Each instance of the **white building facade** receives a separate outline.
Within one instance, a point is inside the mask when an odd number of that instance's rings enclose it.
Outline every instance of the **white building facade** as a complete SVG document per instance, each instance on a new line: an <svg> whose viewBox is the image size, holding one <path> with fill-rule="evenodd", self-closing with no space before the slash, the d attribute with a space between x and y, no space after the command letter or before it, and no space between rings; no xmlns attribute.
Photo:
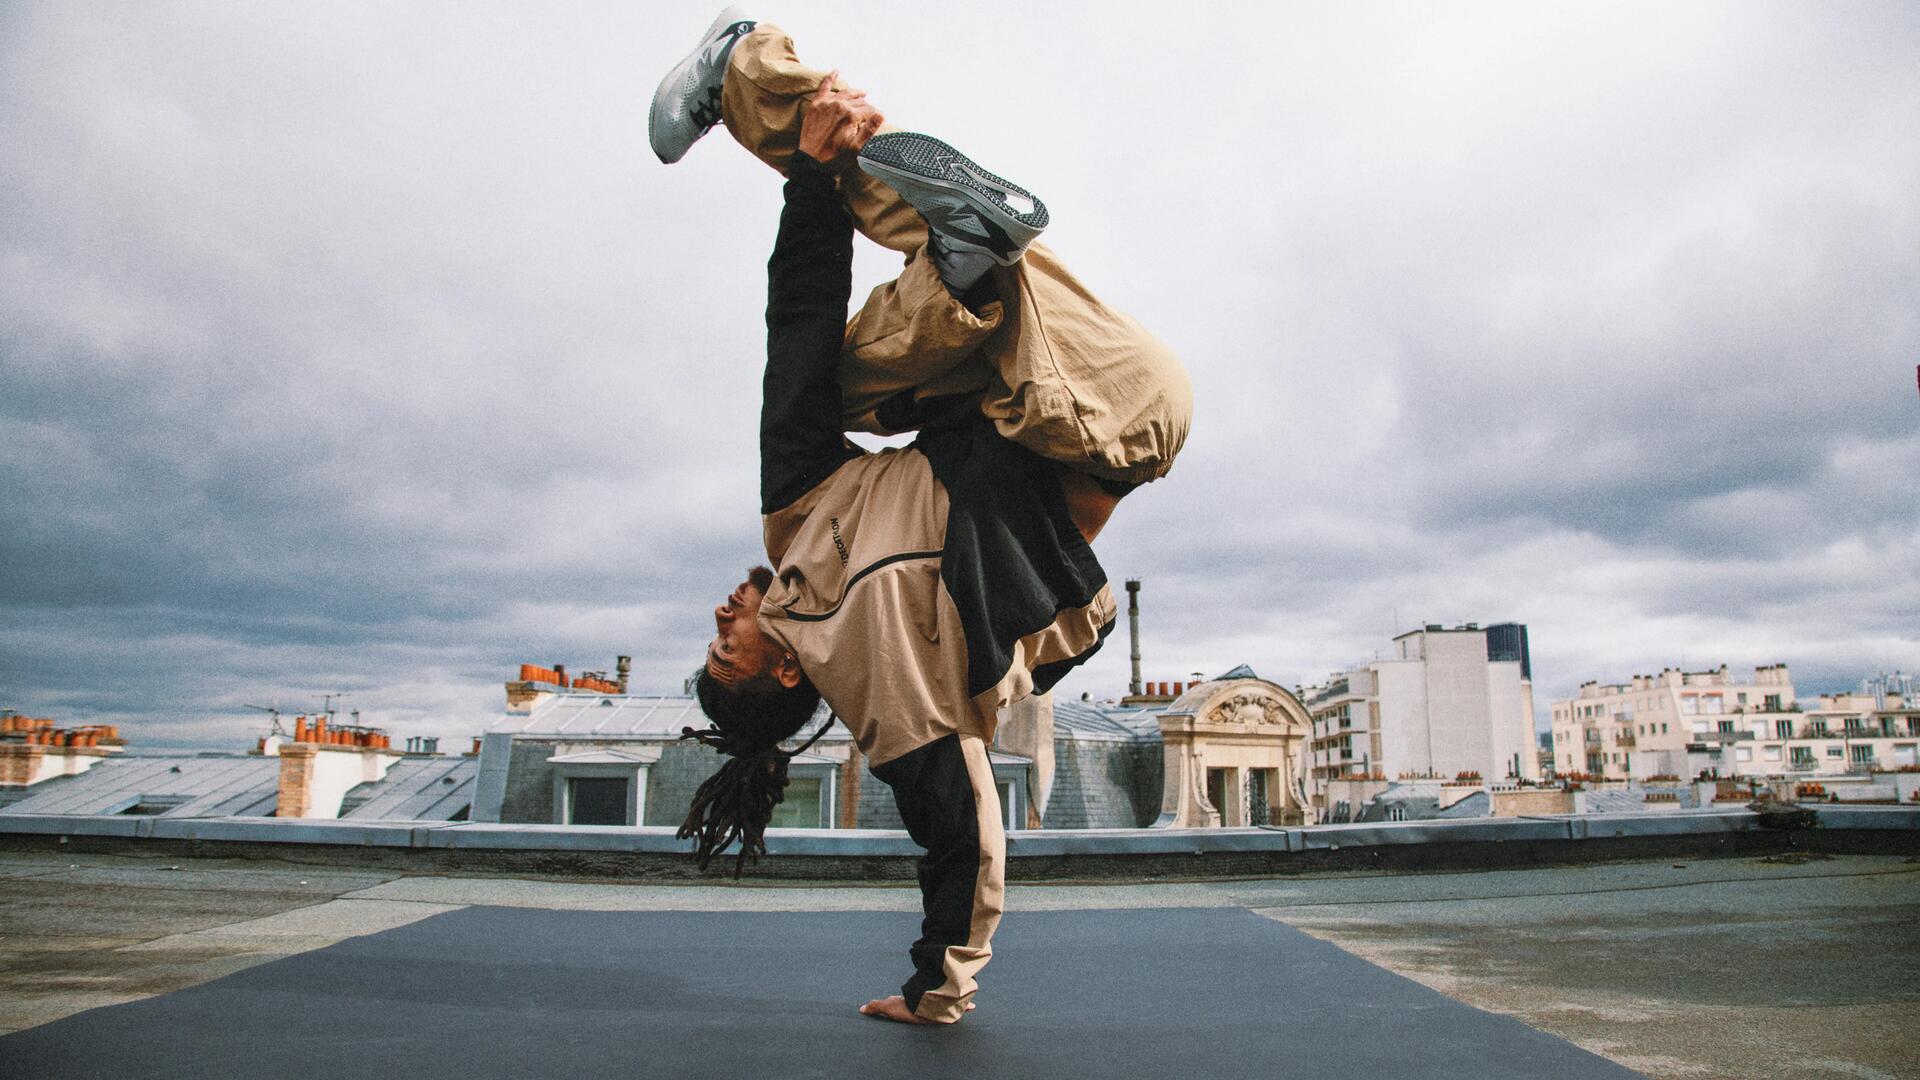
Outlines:
<svg viewBox="0 0 1920 1080"><path fill-rule="evenodd" d="M1692 779L1703 775L1817 781L1920 769L1920 713L1907 676L1895 676L1897 689L1889 690L1883 678L1863 692L1819 696L1817 708L1798 705L1786 664L1756 668L1751 682L1733 682L1724 666L1715 671L1691 672L1669 669L1656 676L1637 676L1623 685L1584 684L1577 698L1553 703L1553 767L1559 775L1580 774L1604 780Z"/></svg>
<svg viewBox="0 0 1920 1080"><path fill-rule="evenodd" d="M1705 773L1727 777L1751 772L1738 767L1752 757L1757 740L1784 738L1780 733L1796 731L1802 721L1786 664L1756 667L1751 681L1735 681L1724 664L1716 670L1690 672L1671 667L1656 675L1636 675L1624 684L1584 683L1575 698L1554 703L1551 709L1554 770L1561 776L1577 775L1606 780L1690 779Z"/></svg>
<svg viewBox="0 0 1920 1080"><path fill-rule="evenodd" d="M1524 625L1506 624L1484 628L1468 624L1450 629L1435 625L1395 637L1393 654L1347 671L1303 692L1313 723L1310 776L1316 801L1324 810L1330 782L1370 779L1384 781L1414 777L1453 778L1470 773L1488 782L1540 778L1534 731L1532 688Z"/></svg>

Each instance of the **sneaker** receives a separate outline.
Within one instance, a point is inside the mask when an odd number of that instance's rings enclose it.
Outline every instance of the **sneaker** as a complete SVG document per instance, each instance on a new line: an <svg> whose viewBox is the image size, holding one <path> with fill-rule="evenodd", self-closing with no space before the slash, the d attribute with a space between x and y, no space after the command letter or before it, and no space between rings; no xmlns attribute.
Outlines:
<svg viewBox="0 0 1920 1080"><path fill-rule="evenodd" d="M999 265L997 260L989 251L973 249L952 249L943 239L940 233L930 230L926 253L931 258L942 281L955 299L963 299L972 287Z"/></svg>
<svg viewBox="0 0 1920 1080"><path fill-rule="evenodd" d="M664 164L676 162L721 119L721 94L727 62L734 44L757 25L739 6L729 6L720 13L694 50L663 78L654 95L649 116L649 136L651 147Z"/></svg>
<svg viewBox="0 0 1920 1080"><path fill-rule="evenodd" d="M925 220L949 256L964 252L984 253L1004 267L1017 263L1027 247L1047 225L1050 217L1044 204L1029 192L985 170L944 142L916 132L886 132L872 136L858 155L861 169L893 187Z"/></svg>

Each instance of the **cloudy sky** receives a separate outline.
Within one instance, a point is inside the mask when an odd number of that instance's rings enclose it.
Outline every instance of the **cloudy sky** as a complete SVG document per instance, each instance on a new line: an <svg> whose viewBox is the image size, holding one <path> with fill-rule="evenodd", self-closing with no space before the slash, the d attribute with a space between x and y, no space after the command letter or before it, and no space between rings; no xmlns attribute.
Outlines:
<svg viewBox="0 0 1920 1080"><path fill-rule="evenodd" d="M1193 436L1174 475L1129 500L1099 544L1112 577L1141 577L1149 679L1246 664L1287 685L1324 679L1423 622L1529 623L1540 712L1582 682L1662 669L1789 662L1802 697L1920 662L1920 64L1920 8L1908 3L1240 6L808 3L765 9L818 65L839 67L902 126L932 131L1039 192L1055 213L1049 240L1096 291L1144 320L1186 357L1199 396ZM773 176L719 132L668 168L646 151L645 103L712 14L687 4L26 4L0 5L0 705L70 722L120 722L142 746L239 747L261 727L246 702L312 709L330 691L396 735L470 736L501 710L501 684L522 661L601 669L632 653L637 689L674 691L699 657L715 602L758 555L755 430L765 260L780 196ZM1124 692L1128 650L1120 639L1061 688L1102 698ZM892 275L893 257L868 248L858 257L858 292Z"/></svg>

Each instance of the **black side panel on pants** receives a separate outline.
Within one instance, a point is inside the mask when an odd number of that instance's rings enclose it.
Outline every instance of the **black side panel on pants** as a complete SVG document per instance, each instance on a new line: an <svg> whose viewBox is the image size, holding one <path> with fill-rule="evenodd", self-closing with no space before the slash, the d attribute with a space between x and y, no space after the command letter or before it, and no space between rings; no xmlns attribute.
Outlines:
<svg viewBox="0 0 1920 1080"><path fill-rule="evenodd" d="M923 898L922 936L910 949L915 973L901 988L909 1010L917 1009L922 995L944 984L943 960L946 947L966 944L970 933L981 854L976 800L958 736L951 734L870 770L891 788L902 819L913 840L928 851L919 862L918 875Z"/></svg>

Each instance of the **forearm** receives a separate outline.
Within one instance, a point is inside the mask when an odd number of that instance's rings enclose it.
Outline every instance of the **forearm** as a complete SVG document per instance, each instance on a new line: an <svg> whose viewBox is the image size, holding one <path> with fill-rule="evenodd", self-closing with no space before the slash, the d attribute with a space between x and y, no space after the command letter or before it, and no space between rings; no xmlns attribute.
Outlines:
<svg viewBox="0 0 1920 1080"><path fill-rule="evenodd" d="M777 239L768 266L768 358L764 377L761 428L762 513L772 513L792 503L859 451L848 445L840 430L841 402L838 373L851 280L851 223L831 172L807 156L797 153L792 159Z"/></svg>

